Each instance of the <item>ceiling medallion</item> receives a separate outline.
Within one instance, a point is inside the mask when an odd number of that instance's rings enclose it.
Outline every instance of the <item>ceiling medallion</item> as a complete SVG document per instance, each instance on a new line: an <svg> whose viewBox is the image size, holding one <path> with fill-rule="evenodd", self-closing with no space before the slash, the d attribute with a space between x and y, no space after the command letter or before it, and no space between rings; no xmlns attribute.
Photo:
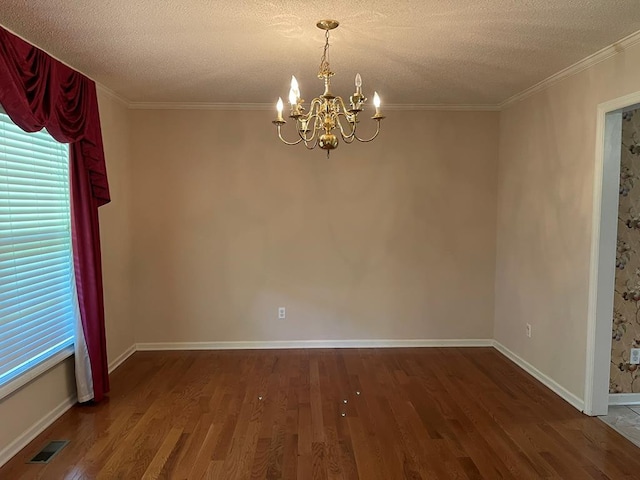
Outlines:
<svg viewBox="0 0 640 480"><path fill-rule="evenodd" d="M357 136L358 114L363 111L364 104L367 100L362 92L362 81L360 74L356 74L355 81L356 92L351 96L348 109L342 97L333 95L330 88L330 78L335 74L330 70L329 61L329 39L330 31L338 27L339 22L335 20L322 20L317 23L317 27L325 31L325 44L319 68L318 78L324 80L324 93L312 100L309 106L309 111L305 113L304 101L301 96L297 80L292 75L291 88L289 92L290 116L296 123L296 128L299 138L292 142L287 141L282 137L281 128L286 122L283 118L283 100L279 98L277 104L277 118L272 123L276 125L279 138L287 145L295 145L301 142L309 149L313 149L317 146L327 151L327 158L333 149L337 148L339 142L338 136L332 132L337 132L345 143L351 143L355 140L362 142L370 142L376 138L380 130L380 122L384 117L380 111L380 98L375 91L373 102L375 109L375 115L371 118L376 120L376 133L370 138L364 139Z"/></svg>

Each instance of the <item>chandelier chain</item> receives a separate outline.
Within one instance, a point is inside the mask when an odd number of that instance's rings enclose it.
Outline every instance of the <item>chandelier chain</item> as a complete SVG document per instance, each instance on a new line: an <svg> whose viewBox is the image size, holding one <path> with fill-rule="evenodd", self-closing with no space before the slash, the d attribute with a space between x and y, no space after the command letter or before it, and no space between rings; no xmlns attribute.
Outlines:
<svg viewBox="0 0 640 480"><path fill-rule="evenodd" d="M330 31L326 29L325 34L325 43L321 60L320 65L319 76L323 76L329 74L331 74L329 62L329 45L330 47L329 41Z"/></svg>

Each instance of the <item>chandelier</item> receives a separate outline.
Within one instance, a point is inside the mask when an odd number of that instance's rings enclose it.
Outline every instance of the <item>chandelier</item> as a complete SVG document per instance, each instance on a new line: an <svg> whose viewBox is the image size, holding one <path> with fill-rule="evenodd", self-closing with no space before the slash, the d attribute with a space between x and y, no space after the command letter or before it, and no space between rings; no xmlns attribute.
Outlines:
<svg viewBox="0 0 640 480"><path fill-rule="evenodd" d="M322 20L317 23L317 27L325 31L325 43L319 69L318 78L324 81L324 93L312 100L309 106L309 111L305 113L304 101L301 97L298 83L294 75L291 80L291 88L289 92L290 116L295 122L298 138L294 141L288 141L283 138L281 129L286 122L283 118L283 100L279 98L276 106L277 110L277 118L272 123L276 125L278 136L282 142L288 145L295 145L302 142L309 149L313 149L317 146L327 151L327 158L333 149L337 148L339 142L337 132L345 143L351 143L355 140L362 142L370 142L376 138L380 130L380 122L384 117L380 111L380 98L375 91L373 101L375 108L375 114L371 118L376 121L376 130L371 138L360 138L357 134L358 114L363 111L364 104L367 100L362 92L362 80L360 74L356 74L355 81L356 92L350 96L348 108L342 98L331 93L331 77L335 74L331 70L329 64L329 32L339 26L339 22L335 20Z"/></svg>

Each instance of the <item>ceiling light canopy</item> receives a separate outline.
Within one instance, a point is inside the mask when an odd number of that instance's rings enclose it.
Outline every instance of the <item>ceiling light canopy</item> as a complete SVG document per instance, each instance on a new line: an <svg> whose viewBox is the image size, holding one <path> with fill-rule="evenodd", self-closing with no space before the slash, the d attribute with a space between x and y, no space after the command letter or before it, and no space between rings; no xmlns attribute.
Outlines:
<svg viewBox="0 0 640 480"><path fill-rule="evenodd" d="M339 22L335 20L322 20L317 23L317 27L325 31L325 45L319 68L318 78L324 81L324 93L310 102L309 111L305 113L304 101L301 97L299 86L295 76L292 76L289 94L290 113L289 117L295 120L298 139L290 142L284 139L281 131L282 127L286 122L282 116L284 105L281 97L277 103L277 118L272 123L276 125L279 138L287 145L295 145L302 142L309 149L313 149L317 146L327 151L327 155L339 145L338 133L345 143L351 143L355 140L362 142L369 142L376 138L380 130L380 121L384 118L380 110L381 101L377 92L374 93L373 103L375 108L375 115L371 118L376 120L376 131L372 137L365 139L361 138L357 135L358 115L363 109L366 99L362 92L362 79L359 73L355 76L355 92L350 96L348 108L342 97L331 94L331 77L335 74L330 70L329 61L329 39L330 31L338 27Z"/></svg>

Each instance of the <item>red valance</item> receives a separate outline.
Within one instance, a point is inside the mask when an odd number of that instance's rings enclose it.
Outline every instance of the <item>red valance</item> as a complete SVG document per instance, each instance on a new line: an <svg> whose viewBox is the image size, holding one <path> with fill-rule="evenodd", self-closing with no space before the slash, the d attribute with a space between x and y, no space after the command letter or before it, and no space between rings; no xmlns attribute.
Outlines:
<svg viewBox="0 0 640 480"><path fill-rule="evenodd" d="M98 207L110 202L95 83L47 54L0 27L0 103L13 122L25 131L34 132L45 128L57 141L70 144L71 225L76 286L82 329L76 333L75 350L76 372L79 400L83 402L90 400L100 401L109 390L104 311ZM86 379L80 372L89 372Z"/></svg>
<svg viewBox="0 0 640 480"><path fill-rule="evenodd" d="M58 141L66 143L79 143L88 173L92 192L99 206L110 202L96 92L95 83L83 75L54 59L46 53L0 27L0 103L13 121L24 130L30 132L38 131L44 128Z"/></svg>

